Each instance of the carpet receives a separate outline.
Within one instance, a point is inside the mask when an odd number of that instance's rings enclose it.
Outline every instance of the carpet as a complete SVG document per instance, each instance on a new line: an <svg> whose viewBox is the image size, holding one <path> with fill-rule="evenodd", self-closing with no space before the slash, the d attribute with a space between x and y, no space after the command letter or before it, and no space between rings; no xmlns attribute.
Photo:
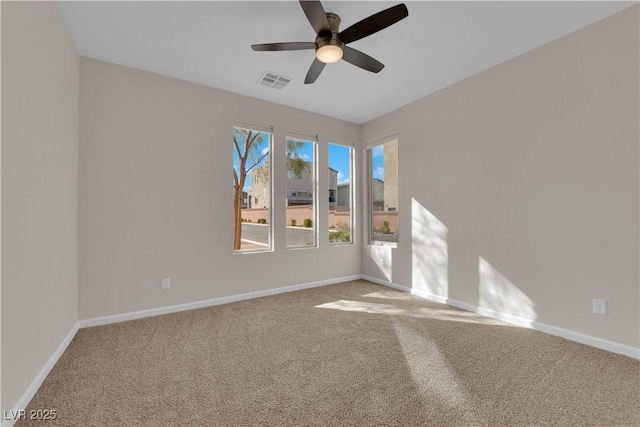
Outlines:
<svg viewBox="0 0 640 427"><path fill-rule="evenodd" d="M57 420L42 421L22 420L15 425L65 426L398 426L640 426L640 361L502 322L364 281L355 281L240 302L79 330L26 409L31 410L56 409Z"/></svg>

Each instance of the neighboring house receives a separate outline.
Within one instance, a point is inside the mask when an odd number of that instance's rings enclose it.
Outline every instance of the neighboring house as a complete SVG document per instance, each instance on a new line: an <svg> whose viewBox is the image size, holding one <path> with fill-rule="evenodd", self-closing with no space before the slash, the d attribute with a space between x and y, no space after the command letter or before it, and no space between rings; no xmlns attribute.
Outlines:
<svg viewBox="0 0 640 427"><path fill-rule="evenodd" d="M338 171L330 167L328 168L329 172L329 209L335 209L337 201L338 195L338 180L337 178L339 171Z"/></svg>
<svg viewBox="0 0 640 427"><path fill-rule="evenodd" d="M345 182L337 186L337 208L344 206L348 207L351 205L350 200L351 195L350 188L350 182Z"/></svg>
<svg viewBox="0 0 640 427"><path fill-rule="evenodd" d="M303 172L300 178L295 178L291 172L288 172L286 187L286 206L293 206L311 205L313 201L313 195L314 187L313 183L311 163L308 163L309 167L307 171ZM252 173L252 186L248 193L248 197L250 201L249 208L269 208L270 204L268 187L268 183L262 182L256 179L256 176L261 174ZM329 168L329 204L331 209L335 207L338 188L337 183L337 170Z"/></svg>
<svg viewBox="0 0 640 427"><path fill-rule="evenodd" d="M398 146L397 141L394 143L384 144L384 167L383 198L383 208L380 210L391 211L396 211L398 206L398 173L397 169L398 161Z"/></svg>
<svg viewBox="0 0 640 427"><path fill-rule="evenodd" d="M270 199L269 201L270 192L268 188L269 184L268 182L266 183L260 181L256 179L256 173L252 173L252 181L251 188L248 192L248 208L268 208L270 205Z"/></svg>
<svg viewBox="0 0 640 427"><path fill-rule="evenodd" d="M251 207L251 205L250 201L248 197L248 193L246 191L242 191L242 196L241 209L247 209Z"/></svg>
<svg viewBox="0 0 640 427"><path fill-rule="evenodd" d="M371 196L373 200L373 211L397 211L398 203L398 176L397 172L398 154L397 143L384 145L384 179L373 178L372 192Z"/></svg>
<svg viewBox="0 0 640 427"><path fill-rule="evenodd" d="M376 211L382 211L386 209L384 209L385 203L385 191L384 193L385 182L378 178L373 178L373 184L372 188L373 210Z"/></svg>

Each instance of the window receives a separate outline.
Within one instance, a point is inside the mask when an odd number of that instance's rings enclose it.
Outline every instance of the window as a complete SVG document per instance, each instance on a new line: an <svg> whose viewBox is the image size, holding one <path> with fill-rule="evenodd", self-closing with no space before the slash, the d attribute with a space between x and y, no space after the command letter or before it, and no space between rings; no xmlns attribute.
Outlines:
<svg viewBox="0 0 640 427"><path fill-rule="evenodd" d="M237 252L262 251L272 249L271 206L272 193L270 159L270 154L272 146L272 134L271 130L238 125L233 127L233 178L234 200L234 227L233 250ZM249 202L249 206L243 202L243 194Z"/></svg>
<svg viewBox="0 0 640 427"><path fill-rule="evenodd" d="M398 243L398 139L394 138L388 138L367 144L369 195L370 242L387 242Z"/></svg>
<svg viewBox="0 0 640 427"><path fill-rule="evenodd" d="M329 242L334 244L345 243L353 243L352 231L353 227L352 207L353 201L353 148L348 146L331 143L328 146L329 183L329 209L328 213L329 235Z"/></svg>
<svg viewBox="0 0 640 427"><path fill-rule="evenodd" d="M316 137L288 135L286 139L286 161L287 169L286 192L287 196L286 203L286 248L316 247L316 200L315 195L317 170L316 163Z"/></svg>
<svg viewBox="0 0 640 427"><path fill-rule="evenodd" d="M310 190L294 190L291 192L291 196L295 198L308 198L312 197L312 191ZM296 201L290 201L290 203L294 203Z"/></svg>

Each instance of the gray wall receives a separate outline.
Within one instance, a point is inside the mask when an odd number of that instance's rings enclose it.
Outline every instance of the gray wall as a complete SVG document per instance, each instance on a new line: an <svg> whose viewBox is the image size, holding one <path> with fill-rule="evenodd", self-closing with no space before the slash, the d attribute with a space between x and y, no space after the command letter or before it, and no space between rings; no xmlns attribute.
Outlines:
<svg viewBox="0 0 640 427"><path fill-rule="evenodd" d="M2 2L2 154L1 176L2 188L1 237L2 291L2 399L0 409L10 409L15 405L32 381L77 322L77 187L79 58L55 2Z"/></svg>
<svg viewBox="0 0 640 427"><path fill-rule="evenodd" d="M319 194L328 194L327 143L333 141L360 141L360 126L346 122L134 69L83 58L81 62L81 108L79 194L79 301L80 319L123 313L360 274L361 253L359 245L328 246L328 233L320 232L320 247L316 249L285 250L285 203L275 205L274 215L275 251L271 253L232 254L232 129L234 120L274 126L274 178L275 200L285 200L284 140L287 131L319 135ZM328 230L328 197L320 197L318 230ZM161 290L161 277L172 277L171 290Z"/></svg>
<svg viewBox="0 0 640 427"><path fill-rule="evenodd" d="M639 73L638 10L636 6L493 68L363 125L362 138L364 142L395 132L399 132L400 242L396 249L363 246L363 273L408 287L635 347L639 346L639 171ZM606 317L592 314L593 297L607 300L609 313Z"/></svg>

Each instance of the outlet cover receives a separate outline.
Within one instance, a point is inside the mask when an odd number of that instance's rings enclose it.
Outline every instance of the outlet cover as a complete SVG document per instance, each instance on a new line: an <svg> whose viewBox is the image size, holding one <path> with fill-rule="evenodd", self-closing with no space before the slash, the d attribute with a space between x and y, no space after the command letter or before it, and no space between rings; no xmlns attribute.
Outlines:
<svg viewBox="0 0 640 427"><path fill-rule="evenodd" d="M593 299L593 313L604 315L606 315L606 301L601 299Z"/></svg>
<svg viewBox="0 0 640 427"><path fill-rule="evenodd" d="M162 278L162 289L169 289L170 287L170 278L166 277L167 278Z"/></svg>

